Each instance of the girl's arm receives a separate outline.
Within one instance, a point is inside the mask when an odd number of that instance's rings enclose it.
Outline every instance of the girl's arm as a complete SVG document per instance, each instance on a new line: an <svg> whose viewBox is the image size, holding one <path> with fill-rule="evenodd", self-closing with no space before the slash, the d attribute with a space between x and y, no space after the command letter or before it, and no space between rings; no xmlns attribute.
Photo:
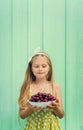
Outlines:
<svg viewBox="0 0 83 130"><path fill-rule="evenodd" d="M20 107L19 110L19 114L22 119L28 118L27 117L31 114L32 114L34 110L42 110L44 108L41 107L33 106L28 103L27 103L26 107L22 107L24 108Z"/></svg>
<svg viewBox="0 0 83 130"><path fill-rule="evenodd" d="M59 85L57 84L55 84L55 88L57 99L55 103L56 104L52 104L55 105L54 113L60 118L63 118L64 116L64 112L62 102L62 98L61 89Z"/></svg>
<svg viewBox="0 0 83 130"><path fill-rule="evenodd" d="M52 104L48 106L48 108L52 108L56 116L60 117L58 118L63 118L64 116L64 112L62 102L61 90L59 85L58 84L54 84L54 91L56 92L56 96L57 100L52 102Z"/></svg>
<svg viewBox="0 0 83 130"><path fill-rule="evenodd" d="M19 114L22 119L23 119L27 118L31 113L32 115L33 110L32 106L28 103L27 104L25 107L19 107Z"/></svg>

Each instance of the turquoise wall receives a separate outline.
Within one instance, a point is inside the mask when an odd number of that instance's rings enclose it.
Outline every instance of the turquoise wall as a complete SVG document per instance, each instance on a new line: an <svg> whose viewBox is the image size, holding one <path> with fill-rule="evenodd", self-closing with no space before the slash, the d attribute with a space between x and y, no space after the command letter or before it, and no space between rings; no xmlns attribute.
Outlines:
<svg viewBox="0 0 83 130"><path fill-rule="evenodd" d="M27 66L28 58L39 45L41 49L45 51L50 55L53 65L55 80L61 85L63 102L65 113L64 119L60 120L61 125L64 130L83 130L83 113L82 109L83 105L83 100L82 96L83 88L83 56L82 58L83 50L83 9L82 4L83 6L83 0L57 0L59 1L53 0L4 0L0 2L0 130L23 130L23 125L24 127L25 120L19 122L18 115L18 99L20 87L23 81L25 72Z"/></svg>

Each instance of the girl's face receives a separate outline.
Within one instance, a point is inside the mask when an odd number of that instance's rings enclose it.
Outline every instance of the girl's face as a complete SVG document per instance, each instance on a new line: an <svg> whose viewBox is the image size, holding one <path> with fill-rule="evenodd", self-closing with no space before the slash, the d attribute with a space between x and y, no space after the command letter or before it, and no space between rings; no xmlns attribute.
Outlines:
<svg viewBox="0 0 83 130"><path fill-rule="evenodd" d="M39 55L39 56L34 57L32 63L32 71L36 78L37 79L39 79L46 78L48 74L50 68L48 64L48 59L44 56Z"/></svg>

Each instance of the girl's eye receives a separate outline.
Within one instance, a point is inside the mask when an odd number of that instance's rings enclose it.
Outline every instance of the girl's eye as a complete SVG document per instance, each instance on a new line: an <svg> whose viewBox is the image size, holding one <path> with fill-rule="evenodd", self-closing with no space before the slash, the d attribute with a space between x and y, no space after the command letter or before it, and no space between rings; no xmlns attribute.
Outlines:
<svg viewBox="0 0 83 130"><path fill-rule="evenodd" d="M35 66L33 67L38 68L40 66Z"/></svg>
<svg viewBox="0 0 83 130"><path fill-rule="evenodd" d="M41 66L44 68L47 66L45 65Z"/></svg>
<svg viewBox="0 0 83 130"><path fill-rule="evenodd" d="M35 66L34 67L34 68L38 68L41 67L37 65ZM40 66L43 68L44 68L47 66L45 65Z"/></svg>

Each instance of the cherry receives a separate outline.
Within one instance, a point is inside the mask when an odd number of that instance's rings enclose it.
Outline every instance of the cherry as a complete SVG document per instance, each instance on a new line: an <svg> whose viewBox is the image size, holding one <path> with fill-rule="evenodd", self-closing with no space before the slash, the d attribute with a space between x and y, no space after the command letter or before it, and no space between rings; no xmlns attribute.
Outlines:
<svg viewBox="0 0 83 130"><path fill-rule="evenodd" d="M31 96L30 101L35 102L45 102L52 101L56 100L56 97L55 97L49 93L48 94L46 93L42 93L38 92L37 94Z"/></svg>

